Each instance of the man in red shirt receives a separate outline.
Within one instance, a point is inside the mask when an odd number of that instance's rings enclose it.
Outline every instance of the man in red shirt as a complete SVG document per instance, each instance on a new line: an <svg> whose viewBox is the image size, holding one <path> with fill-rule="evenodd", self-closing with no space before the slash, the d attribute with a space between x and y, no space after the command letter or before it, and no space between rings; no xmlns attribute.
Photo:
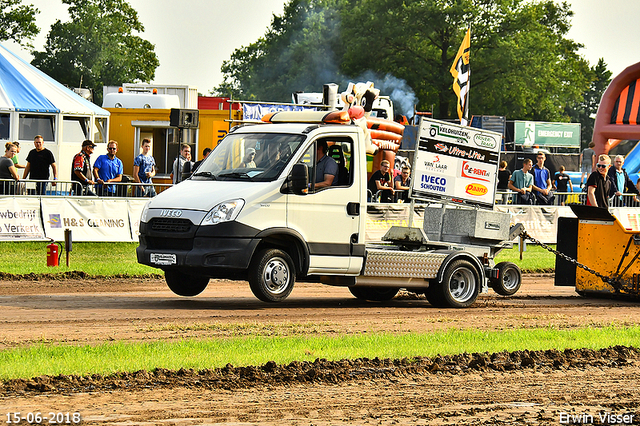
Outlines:
<svg viewBox="0 0 640 426"><path fill-rule="evenodd" d="M82 148L80 152L74 156L72 164L71 180L74 181L73 188L74 195L96 195L87 187L95 183L91 178L91 173L90 156L93 152L96 145L90 140L85 140L82 144Z"/></svg>

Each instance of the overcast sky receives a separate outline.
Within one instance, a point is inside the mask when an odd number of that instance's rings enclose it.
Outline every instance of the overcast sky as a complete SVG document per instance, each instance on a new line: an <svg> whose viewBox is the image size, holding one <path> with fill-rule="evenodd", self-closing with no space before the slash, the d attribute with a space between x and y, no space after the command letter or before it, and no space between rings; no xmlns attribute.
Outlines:
<svg viewBox="0 0 640 426"><path fill-rule="evenodd" d="M282 14L286 0L127 0L138 11L140 20L146 28L141 36L154 44L160 63L153 84L188 85L196 87L200 93L206 94L223 80L220 70L223 61L229 58L235 49L250 44L265 33L271 22L273 14ZM593 66L601 56L614 76L628 66L640 61L640 0L568 0L575 12L569 37L585 46L580 52ZM41 12L37 17L37 24L41 29L41 33L33 43L37 50L42 50L51 25L59 18L64 22L68 20L67 7L58 0L23 0L24 3L33 3ZM31 55L13 43L2 44L30 61Z"/></svg>

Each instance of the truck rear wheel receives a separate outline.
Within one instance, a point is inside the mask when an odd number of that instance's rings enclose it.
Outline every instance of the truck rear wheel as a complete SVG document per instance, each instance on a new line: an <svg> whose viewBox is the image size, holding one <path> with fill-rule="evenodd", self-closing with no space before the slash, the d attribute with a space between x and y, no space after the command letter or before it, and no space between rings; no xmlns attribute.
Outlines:
<svg viewBox="0 0 640 426"><path fill-rule="evenodd" d="M491 278L489 281L491 286L496 293L505 296L510 296L516 293L519 289L521 287L522 279L520 268L515 264L511 262L500 262L495 267L498 271L498 278Z"/></svg>
<svg viewBox="0 0 640 426"><path fill-rule="evenodd" d="M267 302L278 302L286 299L292 291L295 281L295 270L293 262L290 256L285 252L278 249L264 249L257 253L251 263L249 271L249 282L252 293L260 300Z"/></svg>
<svg viewBox="0 0 640 426"><path fill-rule="evenodd" d="M171 291L180 296L184 296L188 297L195 296L203 292L206 288L209 282L209 278L205 276L188 274L175 270L165 270L165 280Z"/></svg>
<svg viewBox="0 0 640 426"><path fill-rule="evenodd" d="M387 301L393 299L397 294L400 288L373 287L349 287L349 291L353 294L352 295L361 300L376 301Z"/></svg>
<svg viewBox="0 0 640 426"><path fill-rule="evenodd" d="M476 269L469 261L463 259L454 261L446 267L442 283L435 283L429 287L427 297L430 303L438 307L445 307L462 308L467 307L474 303L477 298L480 288L480 281L478 273Z"/></svg>

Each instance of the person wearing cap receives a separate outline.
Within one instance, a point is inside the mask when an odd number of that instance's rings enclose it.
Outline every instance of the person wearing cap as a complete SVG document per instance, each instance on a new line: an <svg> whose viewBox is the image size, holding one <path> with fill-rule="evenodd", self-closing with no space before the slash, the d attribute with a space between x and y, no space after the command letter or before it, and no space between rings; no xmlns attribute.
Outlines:
<svg viewBox="0 0 640 426"><path fill-rule="evenodd" d="M93 152L96 145L90 140L85 140L82 144L82 148L80 152L75 155L72 162L71 179L73 182L73 193L76 195L97 195L89 189L89 185L93 185L95 182L91 178L91 172L90 157Z"/></svg>
<svg viewBox="0 0 640 426"><path fill-rule="evenodd" d="M245 156L242 163L241 162L240 167L247 168L256 168L255 158L256 152L254 148L247 148L246 151Z"/></svg>

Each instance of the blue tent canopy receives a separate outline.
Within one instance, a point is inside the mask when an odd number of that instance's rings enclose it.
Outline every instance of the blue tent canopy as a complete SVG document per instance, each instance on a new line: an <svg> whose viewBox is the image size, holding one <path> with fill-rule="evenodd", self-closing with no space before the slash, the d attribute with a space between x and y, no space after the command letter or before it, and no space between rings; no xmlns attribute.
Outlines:
<svg viewBox="0 0 640 426"><path fill-rule="evenodd" d="M6 96L13 104L15 111L56 113L61 112L45 97L19 72L9 62L3 55L0 55L0 88L5 92Z"/></svg>

